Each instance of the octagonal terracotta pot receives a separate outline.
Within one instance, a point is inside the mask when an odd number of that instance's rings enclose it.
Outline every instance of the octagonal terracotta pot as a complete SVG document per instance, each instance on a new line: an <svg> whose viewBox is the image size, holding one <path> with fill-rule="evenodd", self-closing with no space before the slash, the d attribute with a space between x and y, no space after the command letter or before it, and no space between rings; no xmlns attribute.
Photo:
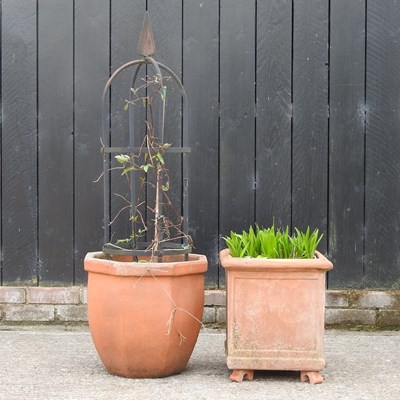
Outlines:
<svg viewBox="0 0 400 400"><path fill-rule="evenodd" d="M129 261L119 261L107 259L103 252L87 253L84 264L85 269L88 273L88 316L91 335L100 359L109 373L130 378L138 378L161 377L179 373L185 368L194 348L200 330L204 303L204 273L207 269L207 258L202 255L191 254L188 261L172 260L161 263L154 262L140 263Z"/></svg>
<svg viewBox="0 0 400 400"><path fill-rule="evenodd" d="M234 381L240 381L244 379L253 379L254 370L288 370L301 371L301 380L308 380L312 383L320 383L323 379L320 372L325 366L323 347L324 336L325 280L326 271L332 269L332 263L317 251L315 259L281 259L235 258L230 255L228 248L220 253L220 261L226 272L227 294L227 338L226 343L227 365L233 372L230 378Z"/></svg>

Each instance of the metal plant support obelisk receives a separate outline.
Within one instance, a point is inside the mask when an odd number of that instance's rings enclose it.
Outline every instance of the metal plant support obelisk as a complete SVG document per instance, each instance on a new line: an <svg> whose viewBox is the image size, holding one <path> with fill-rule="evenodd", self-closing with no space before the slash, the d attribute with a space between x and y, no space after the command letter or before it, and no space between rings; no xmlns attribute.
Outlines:
<svg viewBox="0 0 400 400"><path fill-rule="evenodd" d="M159 244L156 249L151 248L151 242L140 242L134 247L116 245L110 242L110 227L112 219L110 213L110 180L109 175L111 168L111 155L116 153L131 154L142 150L134 145L137 133L135 129L135 118L133 110L129 106L129 147L108 147L112 133L109 125L110 111L108 105L108 94L112 84L121 73L129 68L133 69L132 85L129 89L134 88L141 67L146 66L152 70L163 88L164 82L163 71L178 88L183 101L183 146L187 143L188 128L187 105L187 97L182 83L173 71L168 67L160 63L153 58L155 51L155 45L149 17L146 12L138 45L138 53L143 58L128 62L117 69L108 80L104 88L102 99L102 123L104 190L104 242L103 251L110 255L157 256L160 261L163 255L180 254L185 254L185 258L191 251L188 234L188 187L187 164L184 156L191 151L189 147L172 147L165 148L165 153L173 153L183 158L182 189L183 193L182 218L182 230L184 238L179 244L159 239ZM159 132L159 141L164 144L165 107L157 107ZM130 203L132 208L135 203L136 189L132 181L130 192ZM162 193L158 193L155 198L161 201ZM132 90L129 90L129 103L132 99ZM155 224L160 224L160 220L155 217ZM160 234L161 229L154 230ZM156 208L161 206L156 204Z"/></svg>

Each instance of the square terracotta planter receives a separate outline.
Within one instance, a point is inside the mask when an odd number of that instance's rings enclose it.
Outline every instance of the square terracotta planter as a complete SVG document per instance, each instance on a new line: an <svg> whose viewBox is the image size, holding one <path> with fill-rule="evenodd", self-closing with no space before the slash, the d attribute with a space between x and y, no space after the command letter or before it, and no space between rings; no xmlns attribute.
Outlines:
<svg viewBox="0 0 400 400"><path fill-rule="evenodd" d="M289 370L300 371L302 381L308 380L312 383L320 383L323 379L320 372L325 367L324 351L325 274L333 267L331 262L317 251L315 259L281 259L235 258L230 255L229 250L225 249L220 254L221 263L226 272L227 296L227 338L226 343L227 365L233 372L230 378L234 381L240 381L244 379L253 379L254 370Z"/></svg>

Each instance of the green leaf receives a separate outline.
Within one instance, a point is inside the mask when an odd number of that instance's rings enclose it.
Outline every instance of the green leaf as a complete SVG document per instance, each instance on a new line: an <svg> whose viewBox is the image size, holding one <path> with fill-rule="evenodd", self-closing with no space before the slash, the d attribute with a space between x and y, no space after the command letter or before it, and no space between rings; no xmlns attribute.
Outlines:
<svg viewBox="0 0 400 400"><path fill-rule="evenodd" d="M143 165L140 167L143 171L147 173L150 167L151 169L152 165L150 164L146 164L144 165Z"/></svg>
<svg viewBox="0 0 400 400"><path fill-rule="evenodd" d="M125 175L129 172L134 171L132 170L136 170L136 168L132 166L131 166L124 168L124 169L121 175L121 176Z"/></svg>
<svg viewBox="0 0 400 400"><path fill-rule="evenodd" d="M130 161L130 156L128 155L123 154L115 156L115 158L120 164L124 164Z"/></svg>
<svg viewBox="0 0 400 400"><path fill-rule="evenodd" d="M131 240L131 238L124 238L126 239L121 239L117 240L117 242L115 243L120 244L125 244L130 242Z"/></svg>
<svg viewBox="0 0 400 400"><path fill-rule="evenodd" d="M161 98L163 102L165 102L167 93L167 86L163 86L161 92Z"/></svg>
<svg viewBox="0 0 400 400"><path fill-rule="evenodd" d="M254 230L251 226L248 231L244 231L240 234L231 231L230 236L224 238L232 256L237 257L278 258L313 258L318 245L322 238L317 229L312 232L309 227L303 232L296 228L293 236L289 236L289 229L288 225L284 230L276 229L274 225L266 229L262 229L256 224Z"/></svg>
<svg viewBox="0 0 400 400"><path fill-rule="evenodd" d="M155 158L156 156L157 160L161 163L160 164L164 165L165 163L163 157L160 152L157 152Z"/></svg>
<svg viewBox="0 0 400 400"><path fill-rule="evenodd" d="M231 231L229 237L225 237L223 238L225 241L230 251L231 256L234 257L242 257L243 253L242 251L243 249L243 245L241 235L238 234Z"/></svg>

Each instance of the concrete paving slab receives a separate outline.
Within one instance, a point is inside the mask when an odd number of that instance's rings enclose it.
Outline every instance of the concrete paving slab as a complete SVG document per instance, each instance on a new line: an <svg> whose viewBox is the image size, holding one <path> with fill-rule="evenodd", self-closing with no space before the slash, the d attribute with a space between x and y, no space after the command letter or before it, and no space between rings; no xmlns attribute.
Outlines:
<svg viewBox="0 0 400 400"><path fill-rule="evenodd" d="M222 332L209 330L207 334L202 333L188 366L180 375L159 379L127 379L109 375L104 369L95 351L87 328L33 327L13 327L1 326L0 331L0 400L86 400L209 399L224 400L247 399L251 400L280 399L312 399L391 400L400 398L400 332L364 332L326 331L325 343L327 366L324 372L325 382L319 386L300 382L298 372L257 371L252 382L233 383L228 380L229 372L226 366L224 352L224 336Z"/></svg>

